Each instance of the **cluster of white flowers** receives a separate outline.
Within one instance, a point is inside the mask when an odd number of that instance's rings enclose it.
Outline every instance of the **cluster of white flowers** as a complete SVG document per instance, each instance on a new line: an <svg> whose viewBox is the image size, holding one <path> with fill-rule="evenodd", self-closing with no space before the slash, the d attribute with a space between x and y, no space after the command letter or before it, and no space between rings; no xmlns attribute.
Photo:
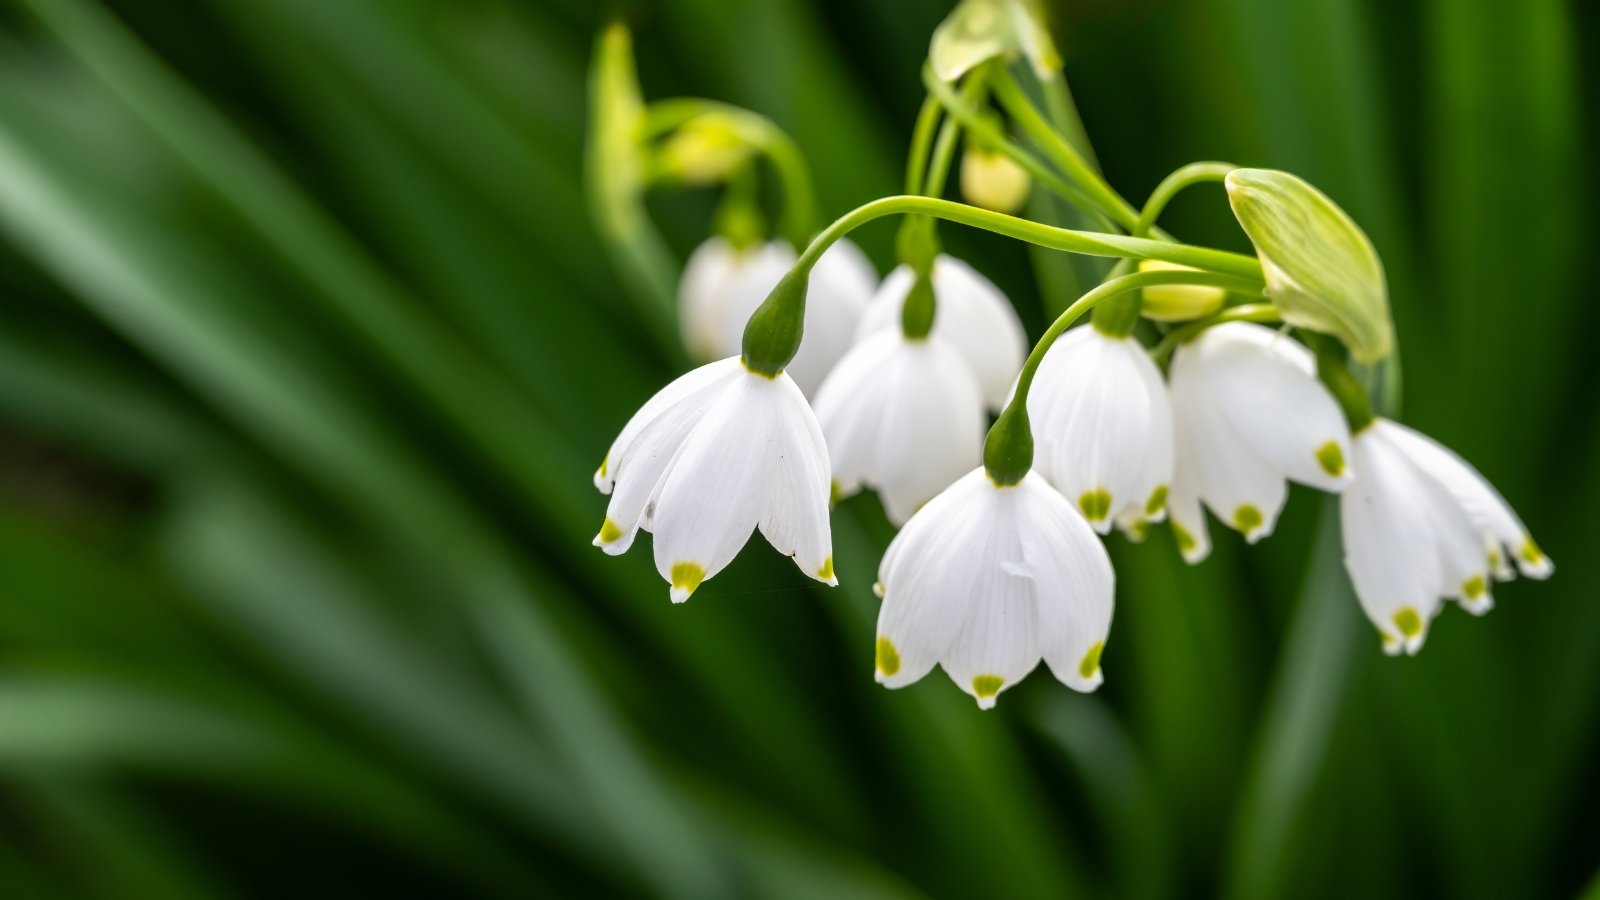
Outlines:
<svg viewBox="0 0 1600 900"><path fill-rule="evenodd" d="M871 269L854 246L822 256L836 261L827 277L811 281L805 323L819 325L795 360L811 360L812 407L798 378L754 372L737 358L737 330L794 259L786 246L768 245L739 256L715 240L697 251L682 281L683 327L691 347L730 354L683 375L644 405L614 443L594 480L612 498L596 545L613 554L627 550L639 528L654 532L656 565L679 602L730 562L756 528L812 578L834 584L828 505L865 487L876 490L892 523L905 526L884 555L875 588L883 598L876 652L876 679L893 688L919 680L936 662L984 707L1043 660L1063 683L1086 692L1101 683L1099 659L1112 619L1114 575L1101 536L1114 524L1135 539L1167 517L1185 560L1196 564L1209 554L1210 536L1202 505L1252 543L1270 534L1286 500L1288 480L1341 494L1347 563L1359 597L1389 651L1415 653L1447 598L1478 614L1489 608L1491 580L1511 577L1510 558L1530 577L1545 577L1553 568L1506 503L1474 470L1439 444L1393 421L1374 419L1352 437L1339 404L1317 377L1313 354L1283 331L1245 322L1219 323L1176 349L1166 376L1137 339L1086 325L1069 330L1044 353L1027 406L1037 444L1036 469L1012 484L997 484L980 465L987 414L1003 407L1024 361L1024 331L1011 305L994 285L963 262L941 255L931 269L937 314L927 336L908 339L898 324L914 275L902 265L871 293Z"/></svg>
<svg viewBox="0 0 1600 900"><path fill-rule="evenodd" d="M1255 259L1163 241L1057 229L924 197L887 198L841 219L799 256L788 243L711 238L692 254L681 278L679 306L683 343L701 365L653 396L622 429L594 478L611 500L595 544L613 555L627 551L641 528L654 534L654 561L678 603L731 562L756 529L814 580L836 585L829 521L831 505L864 489L876 492L889 521L900 529L879 564L875 678L891 688L916 682L937 664L984 709L1043 661L1061 682L1082 692L1096 689L1113 614L1114 572L1102 538L1115 527L1136 542L1165 520L1185 561L1198 565L1213 547L1205 509L1252 544L1272 534L1293 482L1339 495L1346 566L1360 603L1390 654L1416 654L1448 599L1477 615L1491 608L1491 583L1521 573L1543 579L1554 569L1507 503L1481 475L1443 445L1375 413L1345 362L1378 363L1394 344L1382 266L1365 234L1331 200L1289 173L1201 162L1174 173L1126 230L1145 235L1170 194L1197 180L1224 181L1233 212L1258 253ZM903 232L902 264L881 281L865 254L841 235L897 202L904 213L938 214L1050 246L1130 259L1053 324L1030 354L1022 322L1003 292L964 262L938 253L932 230ZM1042 79L1059 76L1059 62L1032 2L966 0L933 38L929 69L935 79L980 78L993 57L1027 58ZM998 161L1006 141L989 136L964 166L963 181L982 207L1015 209L1031 189L1027 173ZM676 169L712 176L743 164L745 156L718 152L702 173L691 158ZM1136 337L1141 316L1162 329L1185 322L1152 351ZM1252 322L1228 292L1239 292L1281 330ZM1067 331L1073 317L1098 304L1094 320ZM673 144L680 156L707 142Z"/></svg>

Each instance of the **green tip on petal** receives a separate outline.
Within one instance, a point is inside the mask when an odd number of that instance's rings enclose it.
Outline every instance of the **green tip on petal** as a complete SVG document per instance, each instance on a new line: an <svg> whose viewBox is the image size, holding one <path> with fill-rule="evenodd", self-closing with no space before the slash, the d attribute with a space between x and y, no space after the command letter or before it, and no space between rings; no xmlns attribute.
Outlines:
<svg viewBox="0 0 1600 900"><path fill-rule="evenodd" d="M1417 611L1410 607L1403 607L1394 613L1393 620L1397 628L1405 638L1410 639L1422 635L1423 623L1421 617Z"/></svg>
<svg viewBox="0 0 1600 900"><path fill-rule="evenodd" d="M603 544L607 544L612 543L623 536L623 532L619 526L610 518L606 516L598 535L598 541Z"/></svg>
<svg viewBox="0 0 1600 900"><path fill-rule="evenodd" d="M1104 645L1102 641L1094 644L1086 653L1079 665L1078 672L1083 679L1091 679L1098 673Z"/></svg>
<svg viewBox="0 0 1600 900"><path fill-rule="evenodd" d="M1329 475L1333 477L1343 476L1345 469L1344 455L1340 446L1337 441L1330 440L1315 450L1316 458L1321 468Z"/></svg>
<svg viewBox="0 0 1600 900"><path fill-rule="evenodd" d="M1079 505L1085 517L1092 522L1103 521L1109 513L1111 506L1111 495L1103 489L1096 489L1082 493L1079 499Z"/></svg>
<svg viewBox="0 0 1600 900"><path fill-rule="evenodd" d="M877 638L875 650L875 664L877 672L886 677L892 676L898 673L901 664L900 657L896 648L888 638L881 636Z"/></svg>
<svg viewBox="0 0 1600 900"><path fill-rule="evenodd" d="M820 580L827 581L835 578L834 563L831 555L826 557L821 567L817 570L816 575Z"/></svg>
<svg viewBox="0 0 1600 900"><path fill-rule="evenodd" d="M705 578L705 569L701 565L691 562L681 562L673 565L670 571L671 590L673 602L683 602L694 592Z"/></svg>
<svg viewBox="0 0 1600 900"><path fill-rule="evenodd" d="M598 469L598 474L600 478L604 478L607 476L609 461L609 454L602 461Z"/></svg>
<svg viewBox="0 0 1600 900"><path fill-rule="evenodd" d="M1156 487L1145 504L1144 512L1146 516L1157 516L1165 507L1169 490L1168 486L1164 484Z"/></svg>
<svg viewBox="0 0 1600 900"><path fill-rule="evenodd" d="M1474 575L1465 581L1462 585L1462 591L1464 596L1470 600L1475 600L1483 596L1487 591L1487 585L1485 577L1481 575Z"/></svg>
<svg viewBox="0 0 1600 900"><path fill-rule="evenodd" d="M830 481L829 502L830 507L835 505L843 498L841 484L836 480Z"/></svg>
<svg viewBox="0 0 1600 900"><path fill-rule="evenodd" d="M1187 553L1193 550L1197 545L1194 536L1173 519L1169 518L1169 523L1177 545L1181 552Z"/></svg>
<svg viewBox="0 0 1600 900"><path fill-rule="evenodd" d="M875 581L872 587L874 593L880 600L884 597L886 589L882 581Z"/></svg>
<svg viewBox="0 0 1600 900"><path fill-rule="evenodd" d="M1262 527L1264 523L1264 518L1260 510L1251 504L1242 504L1234 511L1233 524L1238 531L1248 536L1254 531Z"/></svg>
<svg viewBox="0 0 1600 900"><path fill-rule="evenodd" d="M1542 562L1545 558L1542 551L1531 536L1526 537L1519 551L1520 558L1531 565L1536 565Z"/></svg>
<svg viewBox="0 0 1600 900"><path fill-rule="evenodd" d="M972 685L975 695L981 700L994 698L1004 685L1004 679L996 675L978 675L973 680Z"/></svg>

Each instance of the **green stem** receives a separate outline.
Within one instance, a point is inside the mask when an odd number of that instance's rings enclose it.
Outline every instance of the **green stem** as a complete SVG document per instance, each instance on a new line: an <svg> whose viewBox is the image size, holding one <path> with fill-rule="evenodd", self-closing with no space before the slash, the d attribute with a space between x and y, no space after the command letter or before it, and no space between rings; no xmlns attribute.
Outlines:
<svg viewBox="0 0 1600 900"><path fill-rule="evenodd" d="M650 103L644 113L641 139L646 141L672 130L701 115L712 114L726 117L745 141L769 159L783 189L784 198L783 212L779 221L779 231L798 247L814 232L816 197L813 183L803 155L791 137L768 118L743 108L717 101L699 98L673 98Z"/></svg>
<svg viewBox="0 0 1600 900"><path fill-rule="evenodd" d="M1360 432L1372 423L1376 417L1369 392L1348 368L1346 348L1337 340L1322 334L1300 329L1298 333L1302 339L1315 353L1318 377L1328 388L1340 405L1352 435Z"/></svg>
<svg viewBox="0 0 1600 900"><path fill-rule="evenodd" d="M1056 250L1102 257L1160 260L1218 274L1234 276L1242 282L1249 282L1244 291L1259 291L1264 283L1260 261L1253 256L1171 242L1054 227L944 199L906 195L881 198L867 203L842 216L818 235L801 255L794 270L807 273L829 246L856 228L882 217L903 214L925 215L981 229Z"/></svg>
<svg viewBox="0 0 1600 900"><path fill-rule="evenodd" d="M996 98L1021 130L1028 135L1063 173L1093 199L1099 210L1123 228L1131 230L1139 218L1139 212L1109 185L1064 137L1055 130L1026 95L1009 71L1000 69L992 80L992 87Z"/></svg>
<svg viewBox="0 0 1600 900"><path fill-rule="evenodd" d="M1150 352L1151 357L1159 362L1165 359L1180 345L1192 339L1208 328L1222 323L1240 321L1262 323L1273 323L1282 322L1278 309L1269 302L1244 304L1224 309L1214 314L1188 323L1167 333Z"/></svg>
<svg viewBox="0 0 1600 900"><path fill-rule="evenodd" d="M1081 316L1103 302L1147 286L1175 284L1222 287L1230 290L1259 291L1259 282L1230 275L1165 270L1133 273L1108 280L1078 298L1052 323L1034 346L1023 366L1012 398L991 429L985 441L983 459L988 475L995 484L1003 486L1017 484L1032 467L1033 443L1026 407L1027 397L1038 368L1053 343Z"/></svg>
<svg viewBox="0 0 1600 900"><path fill-rule="evenodd" d="M1141 236L1148 234L1171 199L1185 188L1196 184L1223 181L1227 174L1237 167L1229 163L1217 162L1197 162L1183 166L1169 175L1155 188L1133 227L1131 234Z"/></svg>
<svg viewBox="0 0 1600 900"><path fill-rule="evenodd" d="M924 82L929 92L944 108L980 145L1000 153L1015 162L1030 174L1036 183L1103 222L1104 230L1115 230L1115 225L1101 214L1096 203L1087 193L1063 179L1056 171L1014 142L1007 138L1000 128L980 115L976 109L963 101L949 85L938 78L930 68L924 67Z"/></svg>
<svg viewBox="0 0 1600 900"><path fill-rule="evenodd" d="M925 183L928 154L941 113L941 106L937 98L930 94L924 101L913 129L910 153L908 160L905 193L910 194L919 193Z"/></svg>

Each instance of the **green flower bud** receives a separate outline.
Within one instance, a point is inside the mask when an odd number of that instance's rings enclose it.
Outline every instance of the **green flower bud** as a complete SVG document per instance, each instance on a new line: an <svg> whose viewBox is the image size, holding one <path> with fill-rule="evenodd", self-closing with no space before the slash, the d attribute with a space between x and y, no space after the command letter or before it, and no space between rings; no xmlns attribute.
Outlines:
<svg viewBox="0 0 1600 900"><path fill-rule="evenodd" d="M1031 176L1008 156L969 144L963 151L960 173L960 185L964 197L972 204L995 211L1008 214L1016 213L1026 203L1031 191Z"/></svg>
<svg viewBox="0 0 1600 900"><path fill-rule="evenodd" d="M1209 315L1221 309L1226 300L1226 291L1221 287L1193 285L1150 285L1142 289L1142 315L1152 320L1167 322L1183 322ZM1139 263L1139 271L1199 271L1189 267L1157 260L1144 260Z"/></svg>
<svg viewBox="0 0 1600 900"><path fill-rule="evenodd" d="M750 157L752 148L741 133L738 124L732 117L718 113L708 113L692 119L676 130L662 147L660 161L662 168L689 184L703 186L724 182L733 171Z"/></svg>
<svg viewBox="0 0 1600 900"><path fill-rule="evenodd" d="M938 79L952 82L980 63L998 56L1010 59L1020 55L1027 57L1041 81L1057 76L1061 69L1061 59L1048 32L1036 3L1031 0L963 0L933 33L928 59Z"/></svg>
<svg viewBox="0 0 1600 900"><path fill-rule="evenodd" d="M1225 184L1234 213L1255 246L1264 270L1267 296L1274 302L1286 323L1339 337L1358 361L1372 364L1391 353L1394 332L1388 308L1386 283L1381 262L1369 239L1348 215L1323 194L1298 177L1277 170L1235 169L1226 176Z"/></svg>

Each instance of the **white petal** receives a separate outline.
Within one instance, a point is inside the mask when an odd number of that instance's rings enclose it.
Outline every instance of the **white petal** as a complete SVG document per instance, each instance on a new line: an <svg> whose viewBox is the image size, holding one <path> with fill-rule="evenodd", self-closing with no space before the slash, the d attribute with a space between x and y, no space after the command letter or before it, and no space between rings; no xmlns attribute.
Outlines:
<svg viewBox="0 0 1600 900"><path fill-rule="evenodd" d="M691 430L699 424L727 388L744 373L737 358L706 364L679 377L656 394L630 420L612 446L596 475L596 485L602 492L612 495L600 533L594 543L613 556L628 550L641 523L645 506L667 467Z"/></svg>
<svg viewBox="0 0 1600 900"><path fill-rule="evenodd" d="M1480 473L1458 455L1433 439L1399 423L1383 420L1382 424L1390 439L1450 494L1481 531L1497 576L1503 579L1509 573L1504 564L1506 553L1515 558L1523 574L1536 578L1547 578L1553 571L1553 563L1539 549L1526 528L1503 498Z"/></svg>
<svg viewBox="0 0 1600 900"><path fill-rule="evenodd" d="M831 246L818 261L810 276L802 344L795 358L786 369L807 396L814 396L823 379L851 346L860 317L878 286L877 273L864 253L851 241L844 239Z"/></svg>
<svg viewBox="0 0 1600 900"><path fill-rule="evenodd" d="M1187 349L1193 365L1202 366L1216 404L1246 443L1282 476L1328 491L1341 491L1350 480L1348 427L1338 404L1314 374L1314 362L1308 350L1279 332L1252 323L1227 323L1208 330Z"/></svg>
<svg viewBox="0 0 1600 900"><path fill-rule="evenodd" d="M1270 534L1288 493L1283 476L1254 450L1222 411L1204 363L1190 354L1192 344L1183 346L1174 355L1171 373L1171 394L1180 458L1177 465L1186 475L1193 474L1193 488L1220 519L1245 535L1252 543Z"/></svg>
<svg viewBox="0 0 1600 900"><path fill-rule="evenodd" d="M877 627L876 680L893 689L917 681L946 655L967 619L974 584L979 575L981 539L991 528L997 509L986 473L980 468L969 473L922 508L892 541L878 570L883 599Z"/></svg>
<svg viewBox="0 0 1600 900"><path fill-rule="evenodd" d="M744 253L737 268L725 284L726 297L721 302L721 320L717 327L717 341L715 348L717 357L736 356L741 354L744 328L749 318L796 262L796 254L788 243L781 241L772 241Z"/></svg>
<svg viewBox="0 0 1600 900"><path fill-rule="evenodd" d="M955 553L976 555L977 563L967 588L969 598L964 622L955 642L941 661L948 675L984 709L993 708L998 693L1024 678L1040 661L1033 569L1024 553L1019 533L1018 506L1023 500L1017 487L990 488L995 495L988 504L995 510L988 528L972 535L973 545L954 549Z"/></svg>
<svg viewBox="0 0 1600 900"><path fill-rule="evenodd" d="M1359 476L1341 495L1341 522L1346 565L1364 611L1389 643L1414 655L1424 643L1429 622L1437 612L1444 578L1428 499L1418 492L1414 471L1375 428L1368 428L1354 438L1352 465Z"/></svg>
<svg viewBox="0 0 1600 900"><path fill-rule="evenodd" d="M726 286L738 267L739 254L728 241L720 237L712 237L700 244L687 260L679 283L678 300L680 326L683 342L691 358L703 363L731 354L719 354L718 350L723 346L723 333L726 317L725 302L728 296Z"/></svg>
<svg viewBox="0 0 1600 900"><path fill-rule="evenodd" d="M1171 477L1171 411L1164 384L1142 347L1130 339L1109 338L1088 325L1071 331L1053 345L1040 366L1029 400L1040 472L1080 509L1102 535L1125 509L1144 510L1158 486L1167 484Z"/></svg>
<svg viewBox="0 0 1600 900"><path fill-rule="evenodd" d="M1166 505L1175 541L1185 561L1191 564L1197 564L1209 556L1211 545L1208 525L1201 504L1198 485L1198 476L1192 471L1194 454L1183 442L1181 432L1174 437L1177 444L1172 479Z"/></svg>
<svg viewBox="0 0 1600 900"><path fill-rule="evenodd" d="M1026 335L1017 314L1007 298L991 282L962 261L942 254L935 261L932 276L937 306L932 332L950 342L973 369L988 408L998 410L1002 407L1027 353ZM915 278L909 267L901 265L887 276L862 316L856 339L883 329L900 327L901 308Z"/></svg>
<svg viewBox="0 0 1600 900"><path fill-rule="evenodd" d="M655 533L654 554L658 570L671 585L673 602L685 601L698 585L723 569L746 543L762 512L783 443L779 428L781 382L748 372L735 379L680 447L646 506L643 527Z"/></svg>
<svg viewBox="0 0 1600 900"><path fill-rule="evenodd" d="M1033 573L1039 651L1057 679L1077 691L1093 691L1103 680L1098 661L1111 625L1114 593L1114 572L1104 547L1070 503L1032 474L1018 486L1028 506L1019 518L1023 555Z"/></svg>
<svg viewBox="0 0 1600 900"><path fill-rule="evenodd" d="M920 341L907 341L895 330L872 334L852 350L819 391L817 409L833 460L841 496L863 482L878 490L890 521L901 525L923 504L980 462L985 423L982 402L969 370L953 349L934 335Z"/></svg>
<svg viewBox="0 0 1600 900"><path fill-rule="evenodd" d="M831 479L827 448L815 417L799 389L785 374L774 380L782 406L777 415L776 460L768 485L759 528L777 552L793 557L800 569L810 577L830 585L836 585L832 554L828 510Z"/></svg>

